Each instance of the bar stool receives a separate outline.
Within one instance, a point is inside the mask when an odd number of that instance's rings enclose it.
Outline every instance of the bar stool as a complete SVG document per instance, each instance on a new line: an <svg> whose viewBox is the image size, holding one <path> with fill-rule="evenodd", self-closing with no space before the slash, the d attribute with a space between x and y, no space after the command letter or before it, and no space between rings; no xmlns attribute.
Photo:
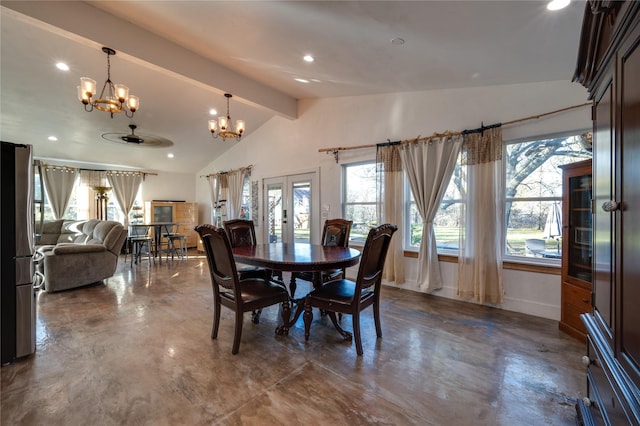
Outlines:
<svg viewBox="0 0 640 426"><path fill-rule="evenodd" d="M186 236L177 232L177 224L174 224L169 231L162 236L167 239L167 259L170 252L171 256L171 259L174 260L174 255L178 255L181 259L188 258L188 254L186 244Z"/></svg>
<svg viewBox="0 0 640 426"><path fill-rule="evenodd" d="M131 266L134 262L137 264L146 248L146 252L149 264L151 265L153 258L151 245L153 240L148 234L149 232L149 225L129 225L129 234L127 238L128 244L128 251L131 256ZM125 264L126 262L126 255L125 253Z"/></svg>

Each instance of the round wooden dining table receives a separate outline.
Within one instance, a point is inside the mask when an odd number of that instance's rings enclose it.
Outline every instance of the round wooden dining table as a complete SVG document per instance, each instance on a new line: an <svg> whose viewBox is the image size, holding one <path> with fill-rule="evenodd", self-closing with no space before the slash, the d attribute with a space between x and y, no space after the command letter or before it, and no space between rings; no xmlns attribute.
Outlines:
<svg viewBox="0 0 640 426"><path fill-rule="evenodd" d="M253 246L234 247L232 251L236 262L264 268L276 271L291 272L312 272L314 277L313 287L315 288L322 285L321 278L321 271L346 268L359 263L361 251L351 248L302 243L266 243ZM304 298L291 300L298 306L291 321L283 327L280 334L286 334L288 330L297 320L301 312Z"/></svg>
<svg viewBox="0 0 640 426"><path fill-rule="evenodd" d="M358 264L361 253L358 249L302 243L267 243L248 246L236 247L232 249L234 257L237 262L279 271L292 272L317 272L325 270L346 268Z"/></svg>

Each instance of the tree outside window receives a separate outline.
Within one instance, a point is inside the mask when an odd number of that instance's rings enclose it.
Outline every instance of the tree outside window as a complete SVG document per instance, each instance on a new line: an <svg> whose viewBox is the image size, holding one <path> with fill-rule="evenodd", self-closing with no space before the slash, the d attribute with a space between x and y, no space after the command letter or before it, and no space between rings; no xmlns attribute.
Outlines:
<svg viewBox="0 0 640 426"><path fill-rule="evenodd" d="M561 245L559 231L561 225L545 228L548 219L555 221L562 220L553 212L562 211L562 172L559 166L590 158L591 132L580 134L573 134L506 144L504 161L505 168L505 215L506 231L505 256L544 257L550 259L561 259Z"/></svg>

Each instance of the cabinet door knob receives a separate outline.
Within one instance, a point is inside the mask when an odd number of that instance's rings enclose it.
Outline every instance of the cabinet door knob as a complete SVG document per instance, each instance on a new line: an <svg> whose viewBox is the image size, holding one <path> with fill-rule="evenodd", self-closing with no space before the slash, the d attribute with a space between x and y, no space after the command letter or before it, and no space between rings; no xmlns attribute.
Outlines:
<svg viewBox="0 0 640 426"><path fill-rule="evenodd" d="M589 357L585 355L585 356L582 357L582 363L585 367L589 367L590 365L594 363Z"/></svg>
<svg viewBox="0 0 640 426"><path fill-rule="evenodd" d="M618 209L619 205L618 203L612 200L605 202L602 205L602 209L606 212L613 212Z"/></svg>
<svg viewBox="0 0 640 426"><path fill-rule="evenodd" d="M583 397L582 401L583 403L586 407L590 407L592 404L591 400L587 397Z"/></svg>

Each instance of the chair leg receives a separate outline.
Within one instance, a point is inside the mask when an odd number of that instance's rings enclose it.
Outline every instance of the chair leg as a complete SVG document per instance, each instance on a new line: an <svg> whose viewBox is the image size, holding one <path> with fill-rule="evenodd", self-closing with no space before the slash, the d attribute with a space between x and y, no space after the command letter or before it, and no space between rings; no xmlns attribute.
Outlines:
<svg viewBox="0 0 640 426"><path fill-rule="evenodd" d="M376 300L373 305L373 311L376 330L377 337L380 338L382 337L382 333L380 317L379 300Z"/></svg>
<svg viewBox="0 0 640 426"><path fill-rule="evenodd" d="M174 254L176 250L174 240L173 238L168 238L168 249L171 254L171 259L174 260Z"/></svg>
<svg viewBox="0 0 640 426"><path fill-rule="evenodd" d="M353 335L355 340L356 350L358 356L362 356L363 352L361 336L360 331L360 312L357 311L352 314L353 330Z"/></svg>
<svg viewBox="0 0 640 426"><path fill-rule="evenodd" d="M241 338L243 323L243 312L237 309L235 317L235 326L234 339L232 351L232 354L236 355L239 351L239 347Z"/></svg>
<svg viewBox="0 0 640 426"><path fill-rule="evenodd" d="M188 251L186 245L186 239L184 238L180 238L179 242L180 244L180 250L181 260L185 258L189 259L188 258Z"/></svg>
<svg viewBox="0 0 640 426"><path fill-rule="evenodd" d="M338 321L336 317L336 313L331 311L325 311L326 313L330 318L333 324L336 329L343 337L345 341L351 341L352 339L352 334L347 331L346 331L340 326Z"/></svg>
<svg viewBox="0 0 640 426"><path fill-rule="evenodd" d="M134 257L133 250L133 244L130 240L128 244L128 250L127 248L128 254L131 258L130 263L132 266L133 262L133 255ZM125 254L125 264L126 262L127 254L126 256Z"/></svg>
<svg viewBox="0 0 640 426"><path fill-rule="evenodd" d="M133 243L132 262L132 264L135 263L137 264L139 259L139 253L140 249L139 244L137 241Z"/></svg>
<svg viewBox="0 0 640 426"><path fill-rule="evenodd" d="M221 311L221 305L219 301L215 301L214 304L214 315L211 335L211 339L215 339L217 338L220 321Z"/></svg>
<svg viewBox="0 0 640 426"><path fill-rule="evenodd" d="M155 264L155 258L153 255L152 247L152 243L151 241L147 241L147 246L148 250L147 253L149 261L149 265Z"/></svg>
<svg viewBox="0 0 640 426"><path fill-rule="evenodd" d="M310 332L310 328L313 318L312 308L309 300L307 296L304 302L304 311L303 318L305 326L305 340L307 341L309 340Z"/></svg>
<svg viewBox="0 0 640 426"><path fill-rule="evenodd" d="M127 237L127 240L125 240L126 247L125 248L125 255L124 262L126 265L127 257L130 253L131 245L131 243Z"/></svg>
<svg viewBox="0 0 640 426"><path fill-rule="evenodd" d="M291 274L290 284L289 286L290 294L292 299L295 299L295 293L297 286L296 281L295 274L293 271Z"/></svg>

